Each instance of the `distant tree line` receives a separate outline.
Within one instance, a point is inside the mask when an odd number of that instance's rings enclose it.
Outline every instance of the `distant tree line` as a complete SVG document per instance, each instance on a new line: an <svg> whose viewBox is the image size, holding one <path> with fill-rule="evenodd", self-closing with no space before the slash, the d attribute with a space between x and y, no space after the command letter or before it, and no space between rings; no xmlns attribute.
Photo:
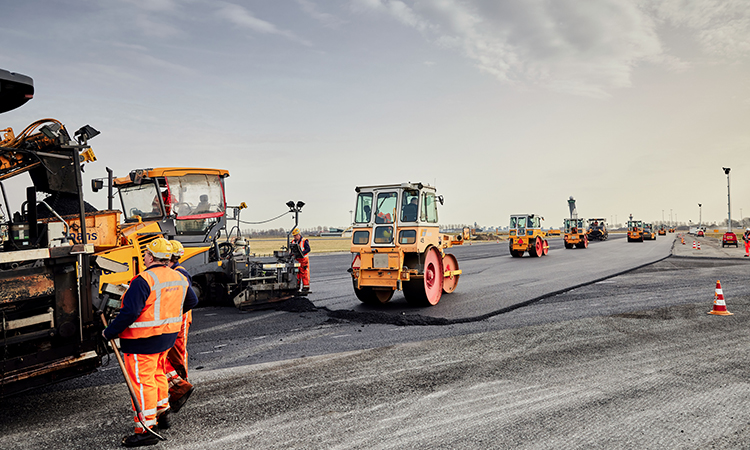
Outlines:
<svg viewBox="0 0 750 450"><path fill-rule="evenodd" d="M246 229L242 230L242 235L246 237L255 238L273 238L286 237L287 233L292 229L276 228L274 229L267 229L263 230L255 229ZM328 231L329 227L316 226L318 227L306 228L300 227L300 232L306 236L317 236L324 232Z"/></svg>

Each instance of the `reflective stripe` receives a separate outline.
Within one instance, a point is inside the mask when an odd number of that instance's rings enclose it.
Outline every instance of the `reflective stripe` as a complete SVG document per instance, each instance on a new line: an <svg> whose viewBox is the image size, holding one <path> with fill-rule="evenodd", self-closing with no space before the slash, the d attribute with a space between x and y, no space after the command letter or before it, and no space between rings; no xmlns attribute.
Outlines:
<svg viewBox="0 0 750 450"><path fill-rule="evenodd" d="M138 355L133 353L134 362L134 366L136 378L136 382L137 382L139 387L140 401L140 405L142 409L144 404L145 406L145 401L143 385L140 379L139 366Z"/></svg>
<svg viewBox="0 0 750 450"><path fill-rule="evenodd" d="M166 403L168 406L169 399L168 401L168 397L157 401L157 408L165 405Z"/></svg>
<svg viewBox="0 0 750 450"><path fill-rule="evenodd" d="M129 328L144 328L162 325L168 324L170 323L181 322L181 317L177 317L175 318L171 318L167 319L150 321L146 322L135 322L131 324Z"/></svg>
<svg viewBox="0 0 750 450"><path fill-rule="evenodd" d="M152 419L148 420L144 420L144 424L148 427L152 427L156 425L157 422L156 419ZM139 431L143 433L147 431L141 426L139 421L135 428L136 433Z"/></svg>

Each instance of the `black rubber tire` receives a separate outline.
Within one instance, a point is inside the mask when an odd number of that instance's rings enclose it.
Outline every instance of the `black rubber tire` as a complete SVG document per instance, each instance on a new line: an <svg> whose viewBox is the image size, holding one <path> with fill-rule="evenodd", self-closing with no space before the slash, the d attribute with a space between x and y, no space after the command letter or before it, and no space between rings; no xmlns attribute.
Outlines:
<svg viewBox="0 0 750 450"><path fill-rule="evenodd" d="M362 303L374 305L378 305L386 303L392 298L394 291L391 290L388 296L388 291L376 291L370 287L364 287L360 289L356 288L357 280L353 278L352 281L355 294Z"/></svg>
<svg viewBox="0 0 750 450"><path fill-rule="evenodd" d="M410 281L402 282L402 287L404 296L408 303L413 306L429 306L429 301L428 303L424 287L424 281L420 279Z"/></svg>

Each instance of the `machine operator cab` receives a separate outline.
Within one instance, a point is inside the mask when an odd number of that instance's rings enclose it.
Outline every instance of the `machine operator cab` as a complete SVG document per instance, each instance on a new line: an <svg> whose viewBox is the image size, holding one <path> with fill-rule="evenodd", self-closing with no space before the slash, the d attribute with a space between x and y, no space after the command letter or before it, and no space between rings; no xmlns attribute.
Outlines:
<svg viewBox="0 0 750 450"><path fill-rule="evenodd" d="M564 221L564 232L567 234L579 234L584 232L586 228L585 223L585 219L569 219L565 218Z"/></svg>
<svg viewBox="0 0 750 450"><path fill-rule="evenodd" d="M416 183L403 183L399 185L389 185L356 187L357 197L353 228L352 246L368 245L375 247L392 247L404 245L417 245L418 230L420 234L420 243L426 243L425 238L433 237L438 238L438 223L437 202L442 203L442 196L438 196L434 187ZM437 239L432 245L438 245ZM425 231L431 228L435 231Z"/></svg>
<svg viewBox="0 0 750 450"><path fill-rule="evenodd" d="M226 203L224 189L224 179L230 175L227 170L217 169L174 168L162 168L158 169L141 169L132 171L128 176L114 179L113 184L118 189L126 223L145 221L163 221L164 225L172 223L175 229L169 230L171 234L178 236L180 241L199 242L210 240L215 233L225 226Z"/></svg>

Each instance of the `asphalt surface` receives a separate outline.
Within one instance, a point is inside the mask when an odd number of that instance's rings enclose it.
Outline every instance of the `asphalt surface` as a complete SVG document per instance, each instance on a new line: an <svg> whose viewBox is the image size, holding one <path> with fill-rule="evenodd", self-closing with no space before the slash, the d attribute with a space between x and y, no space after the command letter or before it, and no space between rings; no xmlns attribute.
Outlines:
<svg viewBox="0 0 750 450"><path fill-rule="evenodd" d="M454 251L465 273L456 292L441 299L444 313L391 304L377 310L363 309L343 287L348 280L331 261L349 261L347 254L313 257L313 302L292 301L282 309L241 314L229 308L202 308L197 311L189 343L192 380L198 389L157 448L374 448L577 448L747 448L750 436L746 406L750 397L747 372L750 301L747 260L740 251L720 249L713 240L703 240L701 254L696 255L669 236L645 243L625 243L623 238L594 244L587 250L555 250L546 258L510 259L503 244L475 245ZM0 448L116 448L131 426L127 393L114 361L98 373L3 401L0 407ZM612 270L600 262L586 267L586 258L596 259L597 250L606 261L640 251L644 262L659 261L634 270ZM731 316L710 316L716 281L720 279ZM526 305L492 315L488 296L497 296L494 312L515 297ZM418 325L420 318L448 320L442 325ZM558 273L569 265L594 274ZM475 305L461 313L464 300Z"/></svg>

